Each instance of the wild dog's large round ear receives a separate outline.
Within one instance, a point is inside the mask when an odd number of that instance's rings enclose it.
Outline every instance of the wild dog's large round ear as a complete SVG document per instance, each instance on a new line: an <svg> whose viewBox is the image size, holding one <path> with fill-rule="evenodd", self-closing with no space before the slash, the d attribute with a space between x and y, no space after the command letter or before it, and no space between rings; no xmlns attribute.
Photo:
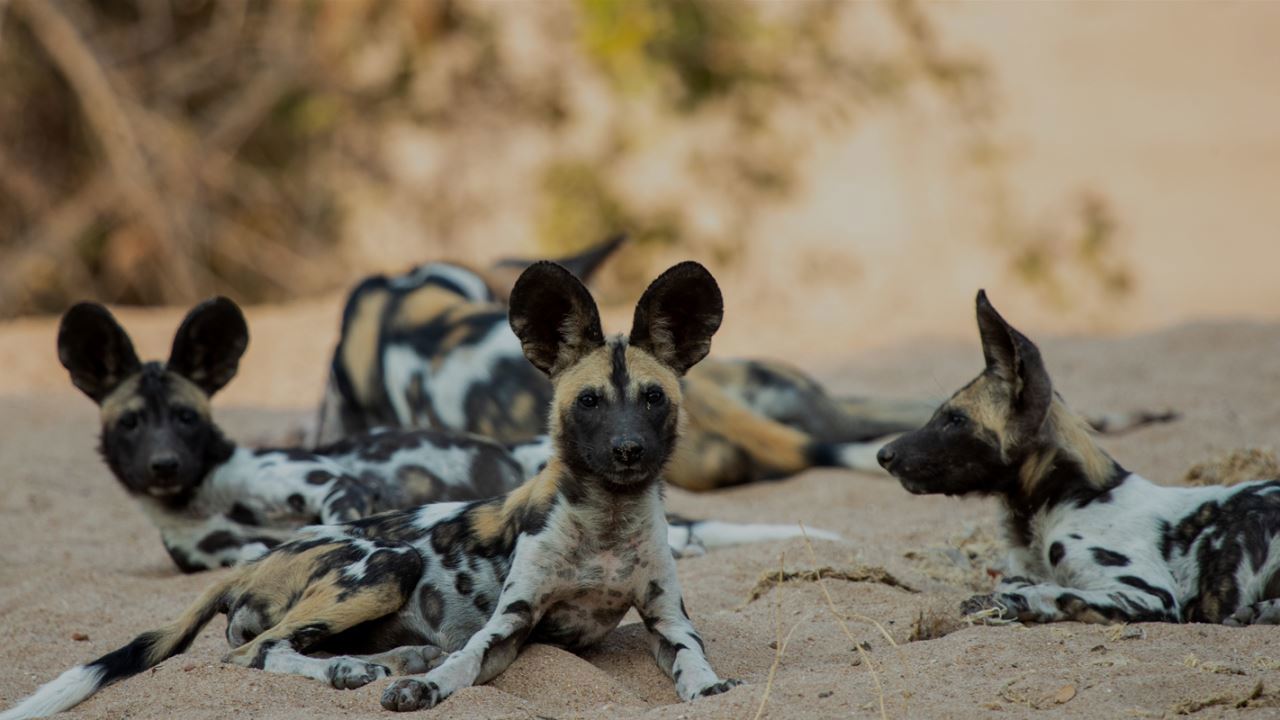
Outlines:
<svg viewBox="0 0 1280 720"><path fill-rule="evenodd" d="M511 328L521 341L524 353L531 363L552 377L577 362L582 356L605 344L597 306L586 287L568 270L550 261L540 261L527 268L517 280L511 294L509 315Z"/></svg>
<svg viewBox="0 0 1280 720"><path fill-rule="evenodd" d="M617 234L574 254L554 259L553 262L562 266L584 283L589 283L597 270L628 239L626 234ZM486 277L493 291L501 298L508 296L507 292L521 273L537 261L518 258L503 258L492 264L486 272Z"/></svg>
<svg viewBox="0 0 1280 720"><path fill-rule="evenodd" d="M1004 320L987 298L984 290L979 290L976 300L977 318L984 355L988 370L1010 384L1013 401L1014 420L1023 432L1032 432L1038 429L1047 415L1053 396L1051 381L1038 348L1032 341Z"/></svg>
<svg viewBox="0 0 1280 720"><path fill-rule="evenodd" d="M712 337L720 326L723 315L723 300L719 287L710 272L698 262L686 261L670 268L651 283L637 304L630 336L631 345L646 350L681 375L709 353Z"/></svg>
<svg viewBox="0 0 1280 720"><path fill-rule="evenodd" d="M216 297L199 304L189 312L175 335L167 368L188 379L210 395L214 394L232 379L236 373L239 361L247 347L249 339L248 327L242 312L234 302L224 297Z"/></svg>
<svg viewBox="0 0 1280 720"><path fill-rule="evenodd" d="M69 309L61 320L57 341L59 361L69 372L73 384L96 402L100 402L127 378L141 369L141 364L129 336L105 307L97 303L81 302Z"/></svg>

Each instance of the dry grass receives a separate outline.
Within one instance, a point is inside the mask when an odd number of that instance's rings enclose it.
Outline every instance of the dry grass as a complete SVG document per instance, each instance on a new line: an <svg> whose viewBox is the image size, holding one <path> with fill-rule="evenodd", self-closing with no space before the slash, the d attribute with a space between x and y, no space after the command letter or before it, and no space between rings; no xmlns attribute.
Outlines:
<svg viewBox="0 0 1280 720"><path fill-rule="evenodd" d="M935 581L976 592L987 592L992 588L993 569L1001 566L1005 549L993 524L982 524L947 539L945 543L906 552L903 557L912 562L918 572Z"/></svg>
<svg viewBox="0 0 1280 720"><path fill-rule="evenodd" d="M824 579L833 579L854 582L878 583L915 593L919 591L898 579L882 567L858 565L840 571L830 566L823 566L816 569L789 571L780 570L762 572L743 605L750 604L766 594L772 589L784 583L799 582L819 582Z"/></svg>
<svg viewBox="0 0 1280 720"><path fill-rule="evenodd" d="M799 623L794 624L784 637L782 630L782 578L785 574L785 555L780 555L779 561L778 582L774 592L775 656L771 665L763 694L753 720L760 720L768 704L776 675L787 647L794 632L799 627Z"/></svg>
<svg viewBox="0 0 1280 720"><path fill-rule="evenodd" d="M928 605L920 610L912 624L908 638L908 642L926 641L943 637L956 631L973 625L972 621L960 616L953 598L936 598Z"/></svg>
<svg viewBox="0 0 1280 720"><path fill-rule="evenodd" d="M1169 713L1176 715L1190 715L1212 707L1223 706L1238 709L1251 709L1280 707L1280 693L1266 693L1263 683L1259 681L1248 694L1243 696L1226 693L1202 699L1188 699L1170 706Z"/></svg>
<svg viewBox="0 0 1280 720"><path fill-rule="evenodd" d="M1246 481L1264 479L1280 479L1280 459L1272 450L1257 448L1238 448L1222 452L1204 462L1196 464L1189 469L1183 479L1184 484L1195 486L1222 485L1232 485Z"/></svg>

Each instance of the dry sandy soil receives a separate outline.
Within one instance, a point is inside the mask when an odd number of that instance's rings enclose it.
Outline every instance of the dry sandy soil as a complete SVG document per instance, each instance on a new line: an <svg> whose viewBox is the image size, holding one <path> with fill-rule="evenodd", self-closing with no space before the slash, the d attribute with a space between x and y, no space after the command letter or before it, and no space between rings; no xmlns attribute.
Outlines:
<svg viewBox="0 0 1280 720"><path fill-rule="evenodd" d="M888 717L1065 716L1160 716L1192 702L1214 702L1202 715L1227 714L1261 682L1264 702L1280 699L1280 629L1147 625L1123 635L1095 625L968 627L929 641L908 642L919 614L948 617L993 560L994 503L909 496L891 480L832 472L811 472L796 478L708 495L670 494L670 506L678 512L736 520L800 521L842 533L848 544L815 542L813 558L802 541L727 549L679 563L688 603L720 673L750 683L723 696L682 705L649 656L642 626L630 619L600 647L581 658L543 645L528 649L508 672L489 685L462 691L429 717L751 717L764 700L779 630L788 638L764 711L770 717L876 717L882 700ZM30 393L0 383L0 463L5 478L0 490L0 661L13 670L0 677L0 705L7 705L67 667L97 656L177 613L213 576L178 576L151 529L95 456L96 414L89 401L75 394L49 359ZM1190 465L1226 448L1271 444L1280 425L1280 325L1241 323L1190 324L1158 333L1117 339L1054 339L1042 343L1059 390L1078 407L1099 410L1170 406L1184 413L1181 420L1103 442L1124 465L1165 482L1177 482ZM222 620L216 620L188 653L104 692L72 712L84 718L386 717L377 702L381 684L345 693L305 680L222 666ZM981 365L976 344L932 341L859 355L823 372L833 387L847 392L942 393L968 379ZM258 333L244 373L231 385L236 398L262 398L255 409L218 402L217 416L239 439L276 436L304 418L304 412L261 408L267 401L304 406L309 397L278 381L318 382L319 369L297 360L290 335ZM839 572L880 566L913 589L827 578L825 588L856 642L868 644L863 663L814 582L791 582L746 602L761 575L782 565L790 572L828 566ZM49 358L54 325L34 321L0 332L0 362L34 352ZM130 316L143 348L159 353L180 313L163 311ZM319 312L304 306L250 313L255 329ZM260 361L284 357L298 366L271 368Z"/></svg>
<svg viewBox="0 0 1280 720"><path fill-rule="evenodd" d="M963 242L982 222L920 156L935 152L927 138L866 129L859 142L823 154L807 199L770 221L777 246L752 258L748 282L725 277L729 312L717 353L786 352L842 391L942 396L980 369L969 299L981 283L1011 320L1041 339L1059 388L1076 407L1096 411L1169 406L1183 413L1181 421L1102 441L1123 464L1161 482L1176 483L1191 465L1230 447L1274 446L1280 428L1280 285L1275 282L1280 95L1274 92L1280 5L1037 4L941 5L949 37L988 53L1002 73L1011 131L1021 140L1016 181L1036 199L1058 197L1064 188L1097 186L1117 200L1137 274L1136 292L1125 305L1061 319L1012 285L999 261ZM1275 704L1280 688L1280 629L1146 625L1122 634L1095 626L969 627L929 641L907 642L922 611L951 615L993 558L994 503L910 496L888 479L813 471L786 481L700 496L671 492L670 506L681 513L735 520L800 521L844 534L848 544L815 543L813 559L802 542L730 549L680 563L687 601L719 672L749 684L722 696L682 705L649 656L642 627L629 620L601 647L582 657L534 646L491 685L465 690L425 717L752 717L763 703L768 717L1143 717L1195 710L1199 718L1227 715L1261 683L1260 705ZM71 388L53 353L54 321L37 318L0 325L0 660L0 706L6 706L65 668L106 652L178 612L213 576L178 576L151 528L95 456L96 411ZM377 685L344 693L309 681L225 667L220 619L184 655L98 695L71 713L82 718L384 718ZM216 402L219 420L240 440L276 437L297 426L317 399L340 300L334 297L250 312L253 340L240 375ZM854 640L846 636L816 582L795 582L746 602L762 573L781 565L789 569L882 567L914 590L831 578L823 583ZM859 243L864 266L854 279L796 275L805 244ZM181 312L159 309L122 315L144 355L162 357ZM779 624L787 642L765 703ZM1106 338L1061 337L1085 329L1145 334ZM614 310L606 323L618 329L625 313ZM1190 324L1194 318L1251 317ZM870 648L860 664L854 641Z"/></svg>

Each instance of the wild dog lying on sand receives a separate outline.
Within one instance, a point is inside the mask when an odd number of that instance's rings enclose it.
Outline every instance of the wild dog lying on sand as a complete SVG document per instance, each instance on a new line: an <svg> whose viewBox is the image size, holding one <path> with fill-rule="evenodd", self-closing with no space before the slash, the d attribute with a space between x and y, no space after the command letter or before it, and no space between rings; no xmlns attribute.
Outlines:
<svg viewBox="0 0 1280 720"><path fill-rule="evenodd" d="M1181 621L1235 624L1280 623L1280 481L1255 482L1229 487L1162 487L1124 469L1091 440L1087 423L1071 411L1054 391L1037 347L996 312L982 291L977 295L977 318L986 364L985 371L945 402L925 427L900 437L880 451L880 462L915 494L994 495L1003 501L1006 532L1012 548L1011 569L995 593L973 597L961 605L964 613L993 612L996 618L1040 622L1072 620L1090 622Z"/></svg>
<svg viewBox="0 0 1280 720"><path fill-rule="evenodd" d="M227 612L231 663L328 681L338 687L356 687L394 673L421 673L444 653L452 653L425 676L399 679L385 689L381 704L395 711L435 706L456 691L500 675L527 641L541 641L577 650L602 640L634 606L653 637L653 654L684 700L720 693L740 683L719 678L706 659L704 645L686 613L666 535L661 475L675 448L683 413L679 376L705 356L722 317L722 300L714 279L702 266L690 262L674 266L651 284L637 304L630 336L604 337L592 295L567 270L550 263L535 264L520 277L511 296L511 322L530 361L553 380L551 431L555 451L547 467L535 478L502 497L468 503L443 503L378 515L342 525L313 527L212 586L176 621L86 665L68 671L0 718L12 720L51 714L77 704L104 685L139 672L183 651L215 613ZM321 650L340 654L320 659L303 653Z"/></svg>
<svg viewBox="0 0 1280 720"><path fill-rule="evenodd" d="M141 362L127 333L104 306L85 302L72 307L63 317L58 338L59 357L75 384L101 407L100 451L112 472L160 531L164 546L184 573L240 564L257 558L307 524L350 521L377 512L443 501L472 500L496 496L516 488L544 466L552 449L545 438L509 448L479 435L429 430L371 430L310 451L290 448L244 449L228 439L212 418L209 398L232 379L248 343L248 328L240 309L227 298L215 298L193 307L177 331L168 363ZM797 536L798 526L728 523L670 518L671 549L679 555L697 554L709 547Z"/></svg>
<svg viewBox="0 0 1280 720"><path fill-rule="evenodd" d="M517 339L508 326L505 299L513 270L531 263L507 259L484 271L444 262L428 263L400 276L366 278L349 296L318 423L317 438L322 442L377 426L452 429L479 433L504 442L518 442L546 431L551 385L522 358ZM922 426L939 403L927 399L838 398L802 372L781 362L707 359L682 380L689 425L667 475L668 482L688 490L704 490L794 474L814 466L835 466L880 474L875 457L886 436ZM619 236L562 262L584 281L623 241ZM1172 417L1168 414L1134 413L1104 417L1097 421L1101 428L1113 432Z"/></svg>

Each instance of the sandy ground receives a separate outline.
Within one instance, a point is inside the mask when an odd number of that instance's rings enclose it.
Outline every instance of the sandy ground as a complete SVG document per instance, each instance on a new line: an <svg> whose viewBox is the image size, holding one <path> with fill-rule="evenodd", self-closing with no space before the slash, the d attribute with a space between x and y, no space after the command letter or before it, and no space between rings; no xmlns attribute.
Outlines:
<svg viewBox="0 0 1280 720"><path fill-rule="evenodd" d="M1114 307L1088 297L1067 313L1047 306L1011 280L1000 254L974 245L984 219L941 167L952 147L893 117L816 157L803 199L764 218L759 231L779 240L723 275L729 314L715 347L723 355L785 353L847 392L944 395L980 369L970 304L974 289L985 284L1006 316L1043 342L1058 387L1076 407L1097 411L1170 406L1183 413L1182 421L1104 441L1121 463L1161 482L1176 483L1189 466L1227 448L1275 445L1280 422L1280 286L1277 282L1280 95L1274 91L1280 4L986 3L940 5L942 30L959 44L986 53L1001 75L1008 128L1016 138L1014 177L1036 215L1076 188L1096 188L1115 200L1137 282L1134 297ZM586 657L533 646L492 685L465 690L425 717L752 717L765 699L779 621L787 643L764 710L768 717L877 717L892 717L1161 716L1209 702L1198 717L1236 714L1233 705L1262 683L1264 704L1280 689L1280 629L1145 625L1127 638L1093 626L966 628L932 641L906 642L922 610L951 611L985 573L995 509L991 502L911 497L890 480L813 471L783 482L702 496L671 492L670 507L682 513L736 520L801 521L844 534L849 544L817 543L812 560L802 542L730 549L680 564L688 604L719 672L750 683L723 696L681 705L648 654L642 627L630 621ZM6 706L67 667L102 654L174 615L215 576L177 576L152 529L96 458L97 412L69 384L53 353L54 321L33 318L0 325L0 663L0 706ZM220 619L184 655L102 693L72 713L82 718L294 718L387 717L377 703L382 684L344 693L309 681L224 667ZM238 377L215 402L218 419L239 439L271 438L297 426L317 402L341 300L337 296L249 312L253 339ZM863 663L814 582L794 582L746 603L761 574L782 564L788 569L883 567L919 593L870 582L824 581L854 640L870 647ZM181 312L169 309L121 313L144 357L163 357ZM816 272L823 248L857 249L857 272ZM1060 336L1082 330L1147 334L1103 338ZM621 330L626 309L612 309L605 324Z"/></svg>
<svg viewBox="0 0 1280 720"><path fill-rule="evenodd" d="M920 612L948 614L985 573L995 508L991 502L912 497L890 480L831 472L811 472L789 480L701 496L672 491L669 506L682 513L736 520L800 521L844 534L848 544L815 543L813 559L802 541L736 548L679 563L688 603L719 672L750 684L719 697L682 705L649 656L642 626L629 620L599 648L581 657L548 647L532 647L495 683L459 693L429 717L752 717L766 693L779 623L787 642L764 710L769 717L874 717L880 715L880 691L888 717L1063 716L1159 716L1189 701L1238 701L1262 682L1264 694L1280 689L1280 629L1146 625L1126 639L1097 626L971 627L934 640L907 642ZM96 412L66 384L58 390L0 395L0 548L0 661L13 670L0 677L0 706L9 704L68 666L100 655L175 614L213 577L176 575L151 528L95 456ZM1177 482L1190 465L1226 448L1271 445L1280 422L1280 325L1241 323L1192 324L1152 334L1114 339L1063 338L1042 343L1058 388L1075 406L1095 410L1171 406L1184 413L1181 421L1104 441L1120 462L1162 482ZM343 693L306 680L222 666L221 618L183 655L98 695L72 713L82 718L385 717L377 702L381 685ZM971 377L981 366L976 343L912 343L853 357L823 373L837 389L881 393L943 393ZM746 603L761 574L782 565L788 570L884 568L918 593L878 583L827 579L824 584L854 639L870 648L864 663L828 608L819 584L795 581ZM304 413L219 401L216 417L239 438L260 438L288 430ZM288 369L250 363L227 397L288 398ZM52 324L32 322L0 332L0 359L52 346ZM141 346L161 349L179 313L147 313ZM288 337L256 335L255 356L290 356ZM254 328L288 319L290 310L249 314ZM1238 712L1213 704L1203 716ZM893 647L872 622L879 623L898 645Z"/></svg>

